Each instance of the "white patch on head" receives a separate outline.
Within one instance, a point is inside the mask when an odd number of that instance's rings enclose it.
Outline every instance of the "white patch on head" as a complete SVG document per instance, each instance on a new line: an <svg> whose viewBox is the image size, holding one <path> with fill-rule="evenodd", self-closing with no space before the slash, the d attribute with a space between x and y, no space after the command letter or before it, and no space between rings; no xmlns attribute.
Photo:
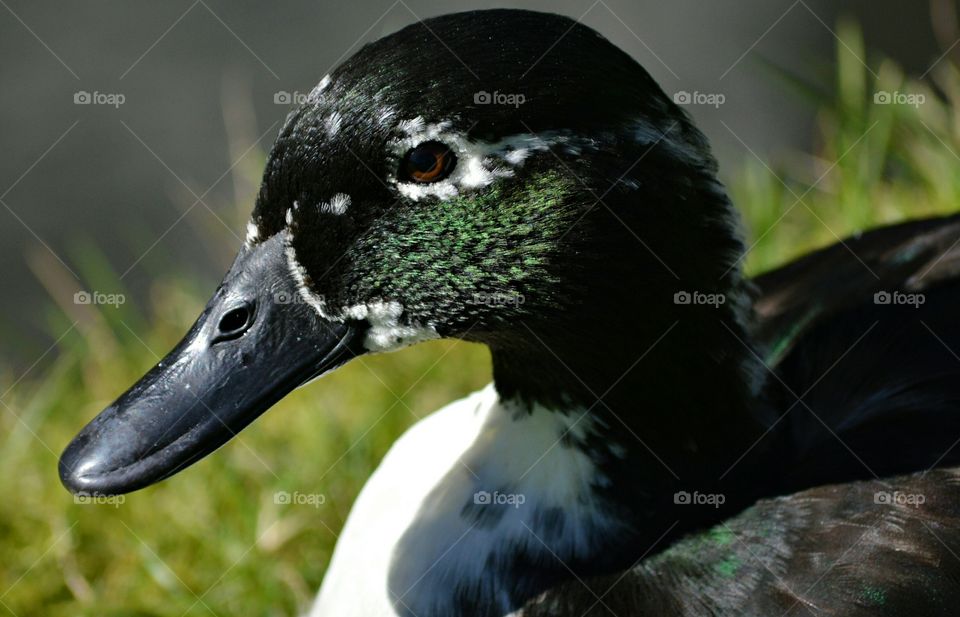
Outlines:
<svg viewBox="0 0 960 617"><path fill-rule="evenodd" d="M288 208L285 214L285 221L287 228L291 228L293 224L294 211L297 211L299 208L299 203L295 200L292 204L292 208Z"/></svg>
<svg viewBox="0 0 960 617"><path fill-rule="evenodd" d="M338 193L333 196L330 201L320 205L321 212L337 215L343 215L347 210L351 204L351 199L349 195L342 193Z"/></svg>
<svg viewBox="0 0 960 617"><path fill-rule="evenodd" d="M409 136L419 135L425 137L431 134L437 135L443 127L449 126L449 123L442 123L439 125L434 125L434 128L429 130L426 127L426 123L423 117L418 116L411 119L401 121L398 126L399 130L405 133Z"/></svg>
<svg viewBox="0 0 960 617"><path fill-rule="evenodd" d="M586 146L592 145L592 141L557 132L538 134L520 134L508 136L495 143L471 141L461 134L451 131L452 123L448 121L431 124L419 116L399 123L398 128L405 135L393 143L394 154L399 159L415 146L428 141L438 141L451 148L459 162L449 177L441 181L427 184L408 182L399 182L396 177L389 178L403 195L415 201L428 197L440 199L450 199L459 195L461 191L481 188L490 184L498 178L514 176L514 168L521 166L534 152L545 151L554 146L562 146L566 152L577 154Z"/></svg>
<svg viewBox="0 0 960 617"><path fill-rule="evenodd" d="M385 105L379 109L376 116L378 124L385 126L392 124L396 114L396 110L393 106Z"/></svg>
<svg viewBox="0 0 960 617"><path fill-rule="evenodd" d="M312 292L307 283L308 275L305 268L297 261L295 250L292 244L292 232L289 228L286 232L287 236L285 240L285 252L287 259L288 268L295 281L297 289L303 301L309 305L323 318L331 321L335 321L328 315L324 298L321 296Z"/></svg>
<svg viewBox="0 0 960 617"><path fill-rule="evenodd" d="M349 319L358 320L366 320L369 324L364 343L365 348L371 352L393 351L422 341L441 338L433 325L424 326L403 324L400 320L403 310L402 305L397 301L388 302L378 301L343 307L338 310L331 310L322 296L311 291L308 282L309 276L303 265L299 263L292 243L293 235L293 226L286 228L285 251L289 271L294 278L300 297L308 304L325 320L341 323Z"/></svg>
<svg viewBox="0 0 960 617"><path fill-rule="evenodd" d="M318 85L314 87L309 96L311 98L316 98L320 95L327 89L331 82L331 78L329 74L326 74L321 80Z"/></svg>
<svg viewBox="0 0 960 617"><path fill-rule="evenodd" d="M502 173L498 174L489 170L485 166L484 161L477 157L470 157L465 163L465 172L461 179L461 185L470 188L475 188L485 186L491 183L497 175L508 176L513 173Z"/></svg>
<svg viewBox="0 0 960 617"><path fill-rule="evenodd" d="M333 139L339 131L342 123L342 115L337 111L333 111L324 121L324 126L328 136Z"/></svg>
<svg viewBox="0 0 960 617"><path fill-rule="evenodd" d="M320 101L321 96L331 83L330 75L328 74L323 77L320 82L311 90L307 96L307 102L315 104ZM291 114L296 113L295 109Z"/></svg>
<svg viewBox="0 0 960 617"><path fill-rule="evenodd" d="M246 229L246 233L245 244L248 246L252 245L259 237L259 229L253 221L248 221Z"/></svg>
<svg viewBox="0 0 960 617"><path fill-rule="evenodd" d="M536 406L531 409L500 400L492 386L450 405L417 423L396 442L359 495L341 534L311 615L342 615L346 616L395 615L393 597L402 596L401 613L438 614L455 614L452 589L506 589L509 582L496 578L498 558L507 559L507 551L518 548L530 555L543 554L546 561L552 557L541 541L561 559L589 556L597 548L591 539L616 531L620 524L594 494L593 488L607 482L585 451L569 443L589 436L598 428L596 419L582 409L562 412ZM518 506L477 503L476 496L497 491L524 498ZM481 507L504 508L501 515L479 525L463 512ZM557 507L565 516L555 529L543 529L544 514Z"/></svg>
<svg viewBox="0 0 960 617"><path fill-rule="evenodd" d="M370 352L391 351L423 341L440 338L434 327L430 326L425 327L404 325L400 323L400 317L403 312L403 307L397 302L392 302L377 302L361 304L343 309L343 315L348 318L359 320L366 320L370 325L364 344L365 348Z"/></svg>
<svg viewBox="0 0 960 617"><path fill-rule="evenodd" d="M512 165L517 166L522 164L531 153L527 148L518 148L507 153L505 159Z"/></svg>

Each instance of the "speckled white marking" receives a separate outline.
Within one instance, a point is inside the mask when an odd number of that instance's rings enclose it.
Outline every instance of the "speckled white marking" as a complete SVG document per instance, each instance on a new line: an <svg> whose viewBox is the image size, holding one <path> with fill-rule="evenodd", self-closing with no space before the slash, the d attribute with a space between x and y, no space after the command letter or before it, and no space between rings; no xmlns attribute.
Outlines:
<svg viewBox="0 0 960 617"><path fill-rule="evenodd" d="M297 260L295 250L290 240L293 236L289 236L288 230L288 237L286 241L285 252L287 258L288 268L296 283L297 288L303 301L309 305L323 318L333 321L326 312L325 300L318 294L312 292L306 282L307 274L305 269Z"/></svg>
<svg viewBox="0 0 960 617"><path fill-rule="evenodd" d="M342 121L342 115L337 111L333 111L324 121L324 126L327 133L328 137L332 138L336 136L341 127Z"/></svg>
<svg viewBox="0 0 960 617"><path fill-rule="evenodd" d="M307 96L307 102L314 103L319 102L322 94L327 89L331 82L329 74L323 77L319 84L312 89Z"/></svg>
<svg viewBox="0 0 960 617"><path fill-rule="evenodd" d="M518 148L507 153L505 158L509 164L516 166L521 165L532 152L526 148Z"/></svg>
<svg viewBox="0 0 960 617"><path fill-rule="evenodd" d="M401 324L400 317L403 312L403 307L397 302L376 302L361 304L342 309L344 316L354 319L365 319L370 325L364 344L365 348L370 352L389 351L394 350L423 341L440 338L438 332L431 326L413 326Z"/></svg>
<svg viewBox="0 0 960 617"><path fill-rule="evenodd" d="M326 74L321 80L318 85L314 89L315 94L321 94L327 89L331 82L331 78L329 74Z"/></svg>
<svg viewBox="0 0 960 617"><path fill-rule="evenodd" d="M377 116L378 123L384 126L387 126L392 124L397 113L396 109L393 106L385 105L378 109Z"/></svg>
<svg viewBox="0 0 960 617"><path fill-rule="evenodd" d="M455 197L464 189L476 189L489 185L498 178L511 177L514 173L513 168L520 166L535 152L544 151L555 146L560 146L567 152L577 154L585 147L593 145L592 141L561 132L553 132L536 135L527 133L508 136L495 143L469 141L463 134L451 132L452 122L428 123L420 116L399 122L398 129L405 135L393 143L394 154L399 159L415 146L428 141L438 141L449 147L457 157L458 164L449 177L441 181L427 184L408 182L399 182L396 177L389 178L401 194L415 201L428 197L447 199Z"/></svg>
<svg viewBox="0 0 960 617"><path fill-rule="evenodd" d="M343 193L339 193L334 195L329 202L326 202L320 205L320 210L323 212L338 215L344 215L351 204L351 199L349 195Z"/></svg>
<svg viewBox="0 0 960 617"><path fill-rule="evenodd" d="M492 170L487 169L484 161L479 157L470 157L465 161L463 165L465 173L461 176L461 186L472 188L482 187L491 183L495 178L499 176L503 177L512 175L512 172L508 172L500 168L496 168Z"/></svg>
<svg viewBox="0 0 960 617"><path fill-rule="evenodd" d="M248 221L246 228L246 235L245 242L247 246L252 245L259 237L259 229L253 221Z"/></svg>

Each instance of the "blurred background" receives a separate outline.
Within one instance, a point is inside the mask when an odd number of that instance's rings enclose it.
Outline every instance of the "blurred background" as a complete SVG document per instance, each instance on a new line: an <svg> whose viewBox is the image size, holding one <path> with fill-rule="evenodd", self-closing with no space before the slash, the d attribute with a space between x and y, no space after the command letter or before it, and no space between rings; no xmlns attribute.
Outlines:
<svg viewBox="0 0 960 617"><path fill-rule="evenodd" d="M0 615L293 615L307 608L353 498L394 437L424 414L485 384L491 378L485 349L444 341L354 363L318 384L296 392L225 449L168 482L109 504L76 503L56 480L56 457L72 435L171 347L192 322L240 246L267 152L294 100L360 46L411 23L449 10L449 3L408 0L357 3L202 0L53 3L0 0L0 136L0 262L6 291L0 297L0 503ZM519 7L564 13L594 28L635 57L696 119L713 143L723 176L744 216L751 247L744 264L752 274L872 225L957 210L960 196L959 35L955 1L912 2L843 0L745 1L546 0L458 3L457 8ZM311 505L277 503L278 492L323 495Z"/></svg>

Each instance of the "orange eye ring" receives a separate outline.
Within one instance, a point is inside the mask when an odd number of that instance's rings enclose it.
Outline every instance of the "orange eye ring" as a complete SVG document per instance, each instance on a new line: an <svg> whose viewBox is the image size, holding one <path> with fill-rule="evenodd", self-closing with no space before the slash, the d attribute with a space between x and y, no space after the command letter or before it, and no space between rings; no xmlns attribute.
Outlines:
<svg viewBox="0 0 960 617"><path fill-rule="evenodd" d="M401 180L424 184L436 182L449 176L456 164L456 157L452 150L442 143L435 141L429 141L420 144L408 151L401 166Z"/></svg>

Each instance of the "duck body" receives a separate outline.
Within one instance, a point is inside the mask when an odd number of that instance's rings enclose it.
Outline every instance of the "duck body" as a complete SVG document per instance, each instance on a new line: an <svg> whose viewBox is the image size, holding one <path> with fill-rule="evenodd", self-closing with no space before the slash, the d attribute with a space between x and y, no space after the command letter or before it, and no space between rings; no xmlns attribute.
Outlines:
<svg viewBox="0 0 960 617"><path fill-rule="evenodd" d="M447 15L419 23L366 46L323 80L288 118L271 152L243 248L193 328L167 357L82 430L61 456L60 477L73 492L122 493L162 480L214 451L292 389L359 356L445 336L485 344L492 354L494 385L431 416L402 437L363 490L342 534L313 615L502 616L512 613L578 615L584 598L575 590L614 580L618 615L763 614L786 603L783 581L806 583L829 556L843 557L843 526L904 520L900 537L891 528L856 555L877 560L878 570L860 569L831 583L836 596L793 595L813 610L819 601L837 614L860 614L853 586L887 581L885 607L898 607L928 584L944 600L953 597L951 573L922 532L930 522L942 525L941 545L954 551L954 502L949 494L909 511L860 500L877 482L903 476L927 492L953 485L948 471L909 477L930 467L960 464L958 397L958 268L956 219L915 223L866 234L749 282L738 267L746 248L705 137L638 64L595 32L564 17L527 11L495 10ZM892 573L891 543L914 550L905 564L924 581L920 587ZM925 303L877 302L880 293L922 293ZM736 543L705 545L726 527L741 532ZM485 95L522 92L523 104L502 105ZM692 565L699 552L713 567ZM693 294L715 302L682 301Z"/></svg>
<svg viewBox="0 0 960 617"><path fill-rule="evenodd" d="M957 469L928 470L960 463L955 445L960 437L960 363L945 344L960 341L952 307L960 303L957 263L960 216L894 225L849 239L755 279L758 313L754 331L774 375L766 392L781 413L765 438L776 444L781 469L777 498L765 499L703 531L681 534L668 527L661 536L663 551L651 548L649 557L611 575L578 578L538 595L519 611L510 601L488 614L704 616L791 614L890 615L949 615L959 598L960 540L960 498ZM468 493L498 484L474 475L475 451L484 444L483 430L500 399L492 385L417 422L394 446L361 492L343 531L311 615L476 614L474 579L463 575L462 564L498 563L483 551L505 544L508 536L485 535L478 546L464 542L471 520L460 516L465 496L449 501L451 486ZM878 289L903 289L930 299L922 305L897 307L873 302ZM525 443L486 459L527 465L547 449ZM481 570L488 580L477 589L504 589L520 577L508 568L493 566ZM508 524L531 538L540 538L535 507L545 499L531 494L527 520ZM543 465L557 478L582 487L584 482L555 459ZM466 606L424 607L419 603L466 597ZM558 506L572 515L577 495L571 495ZM550 439L563 433L563 425L545 427ZM809 285L833 287L834 293L812 293ZM421 552L433 556L424 564L407 557ZM872 269L883 278L866 281L863 268ZM557 447L556 459L581 455ZM588 485L598 469L585 461ZM506 429L529 436L519 421ZM595 521L594 514L573 519L581 525ZM408 574L399 586L390 569ZM444 533L443 519L461 524ZM390 568L371 569L370 564L391 564ZM577 528L563 533L576 538Z"/></svg>
<svg viewBox="0 0 960 617"><path fill-rule="evenodd" d="M624 572L577 582L569 582L538 597L515 614L522 617L624 615L670 617L720 617L781 615L867 617L928 617L954 615L960 596L957 553L960 543L957 490L958 469L935 469L928 473L825 486L782 497L762 500L739 515L705 532L685 538L659 554ZM921 506L914 503L919 495L927 498Z"/></svg>

